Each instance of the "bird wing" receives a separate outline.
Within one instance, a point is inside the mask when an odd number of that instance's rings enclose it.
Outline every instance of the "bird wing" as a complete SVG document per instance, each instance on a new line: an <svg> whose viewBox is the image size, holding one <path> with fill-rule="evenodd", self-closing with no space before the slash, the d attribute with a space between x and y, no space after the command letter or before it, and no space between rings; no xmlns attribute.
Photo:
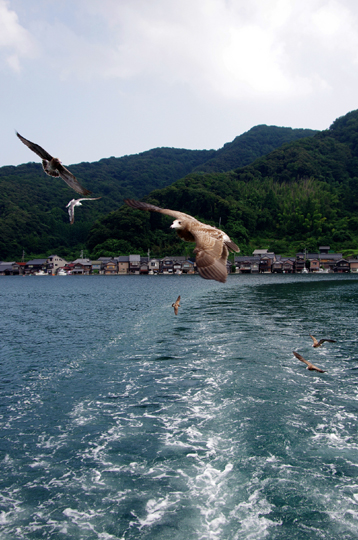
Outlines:
<svg viewBox="0 0 358 540"><path fill-rule="evenodd" d="M313 342L314 345L318 345L319 343L315 337L310 334L308 335L312 338Z"/></svg>
<svg viewBox="0 0 358 540"><path fill-rule="evenodd" d="M40 146L30 141L23 137L17 132L16 133L16 134L20 140L34 152L41 158L50 161L52 160L52 156L45 150Z"/></svg>
<svg viewBox="0 0 358 540"><path fill-rule="evenodd" d="M191 233L193 234L196 244L194 251L196 254L196 265L201 276L205 279L213 279L224 283L227 278L227 270L226 263L228 254L228 250L222 238L216 238L206 231L204 227L193 227Z"/></svg>
<svg viewBox="0 0 358 540"><path fill-rule="evenodd" d="M67 169L61 164L60 163L57 167L57 172L58 170L59 175L67 184L70 187L78 193L82 195L88 195L92 192L82 187L74 175Z"/></svg>
<svg viewBox="0 0 358 540"><path fill-rule="evenodd" d="M316 371L321 373L325 373L325 371L319 368L312 364L309 365L311 366L310 369L314 369Z"/></svg>
<svg viewBox="0 0 358 540"><path fill-rule="evenodd" d="M190 220L197 221L196 219L189 215L181 212L168 209L164 209L151 204L131 199L125 199L124 202L129 206L133 208L142 210L147 211L153 211L168 215L173 217L177 219L185 218Z"/></svg>
<svg viewBox="0 0 358 540"><path fill-rule="evenodd" d="M293 352L293 353L297 359L298 359L303 362L308 366L309 366L312 364L306 360L298 353L294 351Z"/></svg>
<svg viewBox="0 0 358 540"><path fill-rule="evenodd" d="M320 345L321 345L325 342L336 343L336 341L335 340L327 339L320 339L318 343Z"/></svg>
<svg viewBox="0 0 358 540"><path fill-rule="evenodd" d="M306 360L298 353L294 351L293 350L293 354L301 361L305 363L308 367L308 369L317 371L318 372L324 373L325 371L317 367L310 362Z"/></svg>

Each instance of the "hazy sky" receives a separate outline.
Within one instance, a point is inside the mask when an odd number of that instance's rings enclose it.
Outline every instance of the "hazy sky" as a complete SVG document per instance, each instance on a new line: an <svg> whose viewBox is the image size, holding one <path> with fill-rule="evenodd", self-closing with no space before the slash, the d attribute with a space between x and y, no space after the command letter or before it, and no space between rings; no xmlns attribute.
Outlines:
<svg viewBox="0 0 358 540"><path fill-rule="evenodd" d="M358 1L352 0L0 0L0 166L38 161L37 157L16 138L15 130L43 147L66 165L86 161L96 161L104 157L133 154L161 146L192 149L217 149L257 124L320 129L327 129L334 119L358 108Z"/></svg>

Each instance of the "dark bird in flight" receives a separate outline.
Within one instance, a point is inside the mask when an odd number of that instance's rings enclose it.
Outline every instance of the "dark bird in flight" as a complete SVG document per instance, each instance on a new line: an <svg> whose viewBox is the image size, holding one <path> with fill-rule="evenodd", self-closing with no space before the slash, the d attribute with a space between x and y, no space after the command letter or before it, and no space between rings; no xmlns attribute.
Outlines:
<svg viewBox="0 0 358 540"><path fill-rule="evenodd" d="M71 226L74 222L74 214L75 208L76 206L80 206L82 205L81 201L88 200L97 200L101 198L102 197L97 197L99 198L84 198L76 199L78 200L72 199L66 206L67 209L68 207L69 218L70 216L70 220Z"/></svg>
<svg viewBox="0 0 358 540"><path fill-rule="evenodd" d="M172 306L174 308L174 312L176 316L178 313L178 309L180 306L180 302L181 296L179 295L176 301L176 302L173 303Z"/></svg>
<svg viewBox="0 0 358 540"><path fill-rule="evenodd" d="M205 279L212 279L224 283L227 278L227 268L226 264L229 251L239 252L240 250L236 244L232 242L228 235L221 230L201 222L191 216L181 212L168 209L163 209L154 205L130 199L123 201L130 207L146 211L154 211L174 217L175 219L170 228L177 229L177 233L183 240L197 243L194 252L196 255L196 263L200 276Z"/></svg>
<svg viewBox="0 0 358 540"><path fill-rule="evenodd" d="M293 352L293 353L297 359L298 359L303 362L307 365L307 367L306 369L310 370L314 370L321 373L324 373L325 371L315 366L310 362L306 360L298 353L294 351Z"/></svg>
<svg viewBox="0 0 358 540"><path fill-rule="evenodd" d="M49 176L57 177L61 177L68 185L78 193L82 195L88 195L92 193L81 186L75 176L67 169L62 165L59 159L51 156L48 152L38 145L26 139L17 132L16 133L19 139L35 153L42 159L42 163L43 169Z"/></svg>
<svg viewBox="0 0 358 540"><path fill-rule="evenodd" d="M335 340L327 339L321 339L318 341L315 337L310 334L309 334L313 341L313 347L316 348L320 347L325 342L336 343L336 341Z"/></svg>

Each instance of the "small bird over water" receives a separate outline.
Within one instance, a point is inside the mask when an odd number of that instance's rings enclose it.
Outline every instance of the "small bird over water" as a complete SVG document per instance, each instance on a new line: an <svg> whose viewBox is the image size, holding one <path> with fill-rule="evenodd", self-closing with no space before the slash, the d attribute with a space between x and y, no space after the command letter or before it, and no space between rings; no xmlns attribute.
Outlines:
<svg viewBox="0 0 358 540"><path fill-rule="evenodd" d="M310 334L309 334L313 341L313 347L316 348L320 347L325 342L336 343L336 341L335 340L327 339L321 339L318 341L315 337Z"/></svg>
<svg viewBox="0 0 358 540"><path fill-rule="evenodd" d="M135 209L157 212L171 216L175 218L170 228L177 229L177 233L183 240L197 243L194 252L196 255L196 263L200 276L205 279L212 279L224 283L227 278L227 258L230 251L240 252L240 250L224 231L203 223L199 221L191 216L181 212L168 209L163 209L151 204L130 199L123 201L129 206Z"/></svg>
<svg viewBox="0 0 358 540"><path fill-rule="evenodd" d="M178 313L178 309L180 306L180 302L181 296L179 295L176 301L176 302L173 303L172 306L174 308L174 312L176 316Z"/></svg>
<svg viewBox="0 0 358 540"><path fill-rule="evenodd" d="M81 186L75 176L67 169L62 165L59 159L53 157L45 150L40 146L26 139L17 132L16 133L19 139L35 153L42 159L42 165L45 172L47 175L55 177L60 177L66 182L68 186L75 190L78 193L82 195L88 195L92 193Z"/></svg>
<svg viewBox="0 0 358 540"><path fill-rule="evenodd" d="M325 373L325 371L315 366L310 362L306 360L298 353L294 351L293 352L293 353L297 359L298 359L303 362L307 365L307 367L306 369L310 370L314 370L321 373Z"/></svg>
<svg viewBox="0 0 358 540"><path fill-rule="evenodd" d="M67 209L68 207L69 218L70 216L70 220L71 226L74 222L74 210L76 206L80 206L82 205L81 201L88 200L97 200L101 198L102 197L97 197L99 198L84 198L76 199L78 200L72 199L66 206Z"/></svg>

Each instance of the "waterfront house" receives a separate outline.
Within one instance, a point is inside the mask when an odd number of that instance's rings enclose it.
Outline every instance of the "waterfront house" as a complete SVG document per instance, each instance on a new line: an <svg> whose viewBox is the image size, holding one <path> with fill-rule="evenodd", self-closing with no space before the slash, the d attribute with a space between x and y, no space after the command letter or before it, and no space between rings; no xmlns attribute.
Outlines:
<svg viewBox="0 0 358 540"><path fill-rule="evenodd" d="M117 270L118 274L124 275L129 273L129 256L119 256L114 259L117 263Z"/></svg>
<svg viewBox="0 0 358 540"><path fill-rule="evenodd" d="M296 254L295 265L295 272L298 273L302 273L302 272L305 268L305 257L303 253L298 253Z"/></svg>
<svg viewBox="0 0 358 540"><path fill-rule="evenodd" d="M25 266L25 274L33 274L38 271L43 270L45 273L47 270L47 259L35 259L28 261Z"/></svg>
<svg viewBox="0 0 358 540"><path fill-rule="evenodd" d="M113 275L118 273L118 271L117 262L113 259L112 259L107 262L103 264L103 270L105 275Z"/></svg>
<svg viewBox="0 0 358 540"><path fill-rule="evenodd" d="M173 274L174 272L174 259L171 257L166 257L160 260L160 273L165 274Z"/></svg>
<svg viewBox="0 0 358 540"><path fill-rule="evenodd" d="M358 259L356 258L349 258L348 261L350 265L350 272L358 272Z"/></svg>
<svg viewBox="0 0 358 540"><path fill-rule="evenodd" d="M19 268L17 263L15 262L1 262L0 265L0 275L14 275L19 273Z"/></svg>
<svg viewBox="0 0 358 540"><path fill-rule="evenodd" d="M149 274L150 273L158 274L160 269L160 261L157 259L150 259L148 263Z"/></svg>
<svg viewBox="0 0 358 540"><path fill-rule="evenodd" d="M88 259L77 259L71 264L73 264L72 273L74 275L89 275L91 272L92 268L91 261Z"/></svg>
<svg viewBox="0 0 358 540"><path fill-rule="evenodd" d="M56 274L58 269L64 267L68 264L66 260L56 255L51 255L47 260L47 268L53 276L54 275Z"/></svg>
<svg viewBox="0 0 358 540"><path fill-rule="evenodd" d="M293 273L295 269L295 260L292 258L284 258L280 256L277 256L276 260L272 265L271 269L272 273Z"/></svg>
<svg viewBox="0 0 358 540"><path fill-rule="evenodd" d="M286 273L294 273L295 271L295 259L293 258L284 258L282 259L281 259L283 263L283 272Z"/></svg>
<svg viewBox="0 0 358 540"><path fill-rule="evenodd" d="M314 258L310 259L310 272L315 272L319 271L320 267L320 260L317 258Z"/></svg>
<svg viewBox="0 0 358 540"><path fill-rule="evenodd" d="M140 273L140 263L141 265L140 259L140 255L133 254L135 255L129 255L129 272L130 274L139 275Z"/></svg>
<svg viewBox="0 0 358 540"><path fill-rule="evenodd" d="M334 272L341 273L346 273L350 272L350 264L348 260L342 258L338 261L337 261L335 266L334 268Z"/></svg>
<svg viewBox="0 0 358 540"><path fill-rule="evenodd" d="M267 253L262 256L261 255L259 266L259 271L263 273L269 273L271 272L272 264L276 261L276 257L274 253L268 253L267 251Z"/></svg>
<svg viewBox="0 0 358 540"><path fill-rule="evenodd" d="M91 260L92 273L94 274L98 274L103 273L102 268L102 261L100 260Z"/></svg>
<svg viewBox="0 0 358 540"><path fill-rule="evenodd" d="M194 274L196 270L196 262L194 262L190 260L185 260L182 264L182 273L187 274Z"/></svg>
<svg viewBox="0 0 358 540"><path fill-rule="evenodd" d="M240 273L259 273L260 255L253 255L251 256L235 256L234 259L235 272Z"/></svg>

